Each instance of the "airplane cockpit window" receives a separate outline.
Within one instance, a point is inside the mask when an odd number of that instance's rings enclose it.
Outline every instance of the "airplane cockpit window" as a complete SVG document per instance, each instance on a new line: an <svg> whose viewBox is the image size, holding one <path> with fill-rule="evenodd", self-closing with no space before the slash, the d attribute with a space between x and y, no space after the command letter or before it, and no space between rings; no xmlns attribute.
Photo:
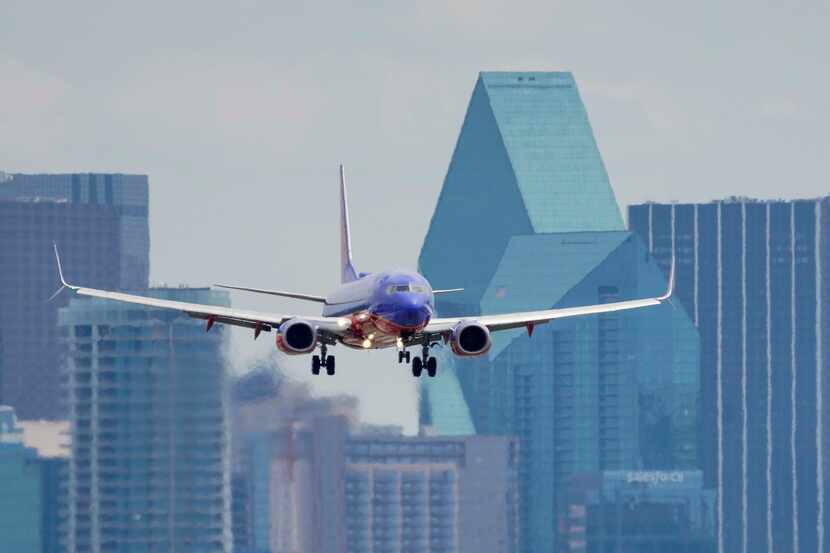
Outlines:
<svg viewBox="0 0 830 553"><path fill-rule="evenodd" d="M389 285L387 288L387 293L392 294L398 292L409 292L423 294L427 293L427 289L425 286L413 284L402 284L398 285Z"/></svg>

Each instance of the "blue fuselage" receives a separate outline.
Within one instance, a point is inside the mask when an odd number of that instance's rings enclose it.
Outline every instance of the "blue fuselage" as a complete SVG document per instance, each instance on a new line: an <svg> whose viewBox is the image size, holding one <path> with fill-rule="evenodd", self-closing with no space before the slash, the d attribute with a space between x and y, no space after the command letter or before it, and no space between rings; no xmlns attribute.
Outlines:
<svg viewBox="0 0 830 553"><path fill-rule="evenodd" d="M344 344L362 348L372 348L387 347L396 342L398 338L415 334L426 326L434 312L434 297L432 289L427 280L417 273L399 271L368 274L355 281L344 284L326 298L323 316L338 316L352 319L351 335L343 339Z"/></svg>

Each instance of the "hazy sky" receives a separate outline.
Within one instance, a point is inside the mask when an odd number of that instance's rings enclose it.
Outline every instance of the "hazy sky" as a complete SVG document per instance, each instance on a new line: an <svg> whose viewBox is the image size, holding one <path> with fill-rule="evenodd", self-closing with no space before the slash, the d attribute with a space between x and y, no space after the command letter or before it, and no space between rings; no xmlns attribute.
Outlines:
<svg viewBox="0 0 830 553"><path fill-rule="evenodd" d="M648 200L698 201L727 196L800 197L830 193L827 164L830 154L830 2L779 2L502 2L498 1L313 3L240 1L216 7L204 2L51 2L0 0L0 170L11 172L131 172L151 176L151 276L155 282L202 284L221 282L324 293L337 282L337 163L346 163L350 186L355 254L360 270L414 266L478 71L522 69L574 71L620 205ZM390 353L339 353L337 378L318 378L318 391L358 393L368 421L415 424L415 381ZM268 334L255 345L241 330L233 341L237 368L274 347ZM235 295L237 306L315 313L315 306ZM307 358L287 363L288 370L307 380Z"/></svg>

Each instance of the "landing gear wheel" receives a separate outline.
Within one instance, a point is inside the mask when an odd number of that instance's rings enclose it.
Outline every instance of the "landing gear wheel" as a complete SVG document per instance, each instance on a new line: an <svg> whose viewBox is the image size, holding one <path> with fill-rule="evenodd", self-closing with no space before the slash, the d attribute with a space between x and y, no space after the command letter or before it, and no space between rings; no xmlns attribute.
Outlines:
<svg viewBox="0 0 830 553"><path fill-rule="evenodd" d="M429 377L435 377L437 372L437 361L436 357L429 357L427 363L426 367L427 371Z"/></svg>
<svg viewBox="0 0 830 553"><path fill-rule="evenodd" d="M331 376L335 374L335 358L332 354L332 356L328 356L325 366L326 366L326 371L329 376Z"/></svg>
<svg viewBox="0 0 830 553"><path fill-rule="evenodd" d="M319 356L315 354L312 358L312 374L315 375L319 375L321 366L321 361Z"/></svg>
<svg viewBox="0 0 830 553"><path fill-rule="evenodd" d="M416 358L412 360L412 373L415 378L420 377L423 369L423 364L420 358L416 357Z"/></svg>
<svg viewBox="0 0 830 553"><path fill-rule="evenodd" d="M399 363L409 363L410 361L410 352L408 351L403 351L403 350L398 352Z"/></svg>

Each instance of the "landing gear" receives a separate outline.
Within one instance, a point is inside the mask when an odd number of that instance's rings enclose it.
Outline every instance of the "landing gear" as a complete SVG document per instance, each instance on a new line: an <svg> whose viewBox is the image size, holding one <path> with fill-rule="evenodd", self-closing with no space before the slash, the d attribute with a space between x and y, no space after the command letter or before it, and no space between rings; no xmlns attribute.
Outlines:
<svg viewBox="0 0 830 553"><path fill-rule="evenodd" d="M420 377L423 369L423 364L421 358L417 357L412 361L412 373L415 378Z"/></svg>
<svg viewBox="0 0 830 553"><path fill-rule="evenodd" d="M321 344L321 355L314 355L312 358L312 375L319 375L321 367L325 368L328 375L335 375L335 357L327 355L327 344Z"/></svg>
<svg viewBox="0 0 830 553"><path fill-rule="evenodd" d="M409 363L411 359L410 357L410 353L411 352L402 350L398 352L399 363L405 363L403 362Z"/></svg>
<svg viewBox="0 0 830 553"><path fill-rule="evenodd" d="M429 377L435 377L437 373L437 359L433 356L429 356L429 350L430 346L428 338L425 338L422 347L422 353L421 357L417 357L412 360L412 375L419 378L425 368Z"/></svg>

